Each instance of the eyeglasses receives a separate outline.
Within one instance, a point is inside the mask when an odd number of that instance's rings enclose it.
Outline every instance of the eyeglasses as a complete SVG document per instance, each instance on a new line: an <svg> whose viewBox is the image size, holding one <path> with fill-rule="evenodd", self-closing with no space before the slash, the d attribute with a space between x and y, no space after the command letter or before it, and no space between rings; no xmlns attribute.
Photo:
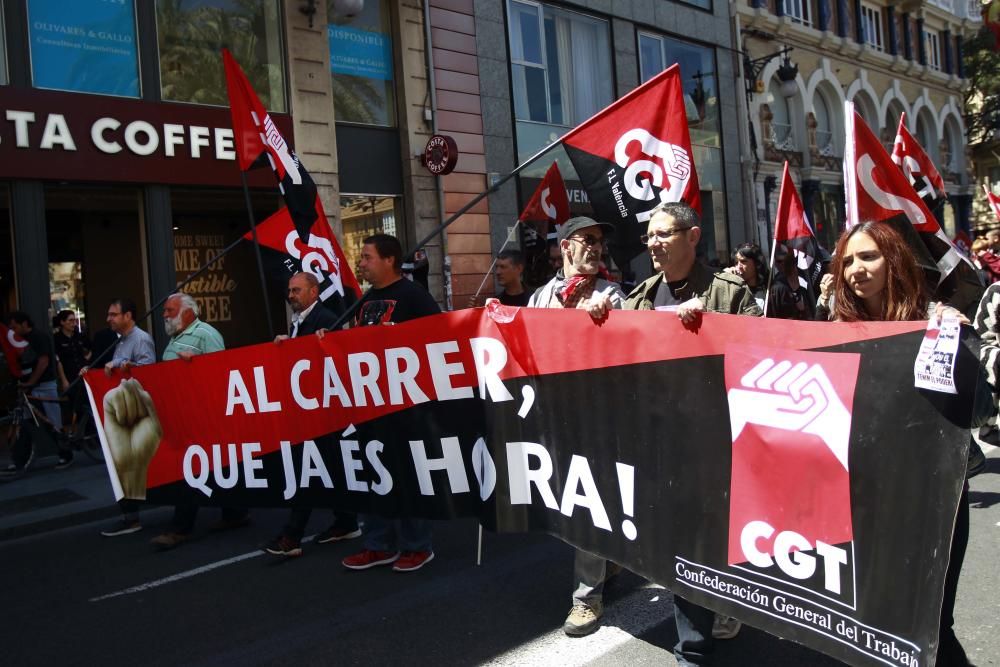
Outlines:
<svg viewBox="0 0 1000 667"><path fill-rule="evenodd" d="M650 234L644 234L640 236L641 243L648 245L651 241L664 242L668 241L672 237L693 227L683 227L681 228L676 228L668 231L658 230Z"/></svg>
<svg viewBox="0 0 1000 667"><path fill-rule="evenodd" d="M568 241L569 240L573 240L578 241L582 243L588 247L594 247L600 245L604 246L605 239L591 235L587 235L583 237L569 237Z"/></svg>

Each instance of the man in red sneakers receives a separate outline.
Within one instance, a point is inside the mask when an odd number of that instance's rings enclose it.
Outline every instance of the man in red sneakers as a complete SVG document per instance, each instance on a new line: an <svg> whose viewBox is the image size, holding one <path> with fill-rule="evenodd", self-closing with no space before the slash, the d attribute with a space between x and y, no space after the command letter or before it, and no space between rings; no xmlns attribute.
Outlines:
<svg viewBox="0 0 1000 667"><path fill-rule="evenodd" d="M395 324L440 312L439 306L425 289L401 276L402 248L396 237L383 234L377 234L364 239L358 274L372 285L358 311L354 326L365 326ZM392 520L374 515L361 515L365 550L342 560L343 566L349 569L362 570L382 565L392 565L395 571L405 572L417 570L434 558L431 541L431 523L424 519L406 519Z"/></svg>

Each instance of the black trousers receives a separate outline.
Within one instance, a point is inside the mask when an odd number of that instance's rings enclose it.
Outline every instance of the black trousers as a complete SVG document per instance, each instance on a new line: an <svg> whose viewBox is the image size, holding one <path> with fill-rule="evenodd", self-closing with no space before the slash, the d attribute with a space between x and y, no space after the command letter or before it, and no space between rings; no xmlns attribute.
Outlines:
<svg viewBox="0 0 1000 667"><path fill-rule="evenodd" d="M938 656L936 666L941 667L964 667L970 664L962 646L954 632L954 609L961 570L968 545L970 526L968 487L967 482L960 499L949 558L949 564L946 575L940 623Z"/></svg>

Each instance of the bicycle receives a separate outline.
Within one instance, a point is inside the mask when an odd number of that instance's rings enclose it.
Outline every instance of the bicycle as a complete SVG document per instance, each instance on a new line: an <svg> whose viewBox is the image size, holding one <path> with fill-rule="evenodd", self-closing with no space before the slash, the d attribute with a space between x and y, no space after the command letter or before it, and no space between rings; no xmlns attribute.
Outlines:
<svg viewBox="0 0 1000 667"><path fill-rule="evenodd" d="M40 408L33 403L54 402L67 403L67 398L47 398L30 396L23 388L18 388L16 402L6 415L0 416L0 428L7 427L7 443L15 443L22 438L31 438L35 454L43 452L54 452L69 449L74 452L81 452L95 462L104 462L104 453L89 410L82 411L82 419L76 420L74 415L73 431L68 433L51 422Z"/></svg>

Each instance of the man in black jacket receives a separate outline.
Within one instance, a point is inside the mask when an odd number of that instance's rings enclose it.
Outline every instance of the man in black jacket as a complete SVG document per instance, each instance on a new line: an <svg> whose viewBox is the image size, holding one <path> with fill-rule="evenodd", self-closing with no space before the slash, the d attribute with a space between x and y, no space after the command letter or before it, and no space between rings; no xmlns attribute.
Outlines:
<svg viewBox="0 0 1000 667"><path fill-rule="evenodd" d="M313 274L306 272L294 274L289 280L287 298L293 312L289 334L276 336L275 344L288 339L314 334L318 331L332 328L338 317L319 301L319 282ZM290 514L288 522L279 536L265 546L264 550L271 554L290 557L302 555L301 541L312 510L311 508L293 508ZM336 513L334 523L316 536L316 543L321 544L360 537L361 533L358 527L356 514Z"/></svg>

